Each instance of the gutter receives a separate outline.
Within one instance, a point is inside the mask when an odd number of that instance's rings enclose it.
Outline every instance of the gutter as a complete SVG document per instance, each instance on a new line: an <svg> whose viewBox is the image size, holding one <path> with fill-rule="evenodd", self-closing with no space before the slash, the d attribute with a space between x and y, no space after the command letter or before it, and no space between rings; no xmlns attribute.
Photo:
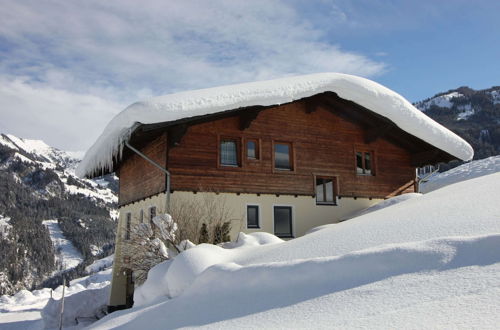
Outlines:
<svg viewBox="0 0 500 330"><path fill-rule="evenodd" d="M165 192L166 194L166 213L170 213L170 173L167 169L163 167L153 160L129 144L128 141L125 141L125 145L134 152L141 157L166 174L167 178L167 184Z"/></svg>

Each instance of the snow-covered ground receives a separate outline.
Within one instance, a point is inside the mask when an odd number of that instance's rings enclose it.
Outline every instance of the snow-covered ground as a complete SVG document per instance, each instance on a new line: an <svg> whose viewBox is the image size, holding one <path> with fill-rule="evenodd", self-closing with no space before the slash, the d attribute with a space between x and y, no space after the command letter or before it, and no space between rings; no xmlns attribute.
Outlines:
<svg viewBox="0 0 500 330"><path fill-rule="evenodd" d="M484 159L472 161L442 173L438 173L434 175L425 183L421 183L420 188L422 192L426 193L454 183L490 174L500 172L500 156L492 156Z"/></svg>
<svg viewBox="0 0 500 330"><path fill-rule="evenodd" d="M476 177L481 173L492 173L497 161L487 158L460 169L455 179L441 181L441 188L423 195L414 195L387 201L350 220L337 224L322 226L302 237L285 242L267 233L241 234L237 241L218 246L204 244L188 249L173 259L153 268L145 284L136 291L134 308L116 312L91 325L95 329L123 328L127 329L212 328L256 328L263 329L316 328L365 328L374 329L403 328L407 329L436 328L458 329L465 328L496 329L500 321L500 207L498 196L500 188L500 172ZM0 297L0 329L40 329L43 325L40 312L43 307L46 324L54 326L59 305L57 300L49 301L49 289L31 292L23 291L14 296ZM71 282L65 325L73 326L75 316L84 316L101 308L108 292L111 273L109 269ZM108 258L91 265L88 271L95 271L108 264Z"/></svg>
<svg viewBox="0 0 500 330"><path fill-rule="evenodd" d="M61 270L65 270L73 268L77 266L81 263L84 259L81 253L75 247L70 240L66 239L59 225L57 220L44 220L43 224L48 228L53 245L56 252L55 254L56 262L61 265Z"/></svg>
<svg viewBox="0 0 500 330"><path fill-rule="evenodd" d="M154 275L146 283L147 291L140 289L142 302L130 310L115 312L91 326L96 329L107 329L117 327L128 329L146 328L153 329L204 327L209 328L398 328L497 328L500 323L500 223L500 205L498 195L500 188L500 172L454 184L338 224L326 226L305 236L285 242L271 239L271 235L255 234L241 236L242 242L225 248L206 245L197 246L182 253L173 260L155 267Z"/></svg>
<svg viewBox="0 0 500 330"><path fill-rule="evenodd" d="M54 290L47 288L31 291L23 290L12 296L5 295L0 297L0 330L19 330L42 329L45 327L44 320L42 320L42 313L46 322L53 325L59 314L60 300L62 296L62 285ZM96 273L70 282L70 286L65 289L65 305L66 315L69 320L69 325L73 326L75 317L79 317L80 326L88 325L90 321L96 321L85 318L91 315L101 307L107 303L109 289L111 278L111 269L108 261L109 267Z"/></svg>

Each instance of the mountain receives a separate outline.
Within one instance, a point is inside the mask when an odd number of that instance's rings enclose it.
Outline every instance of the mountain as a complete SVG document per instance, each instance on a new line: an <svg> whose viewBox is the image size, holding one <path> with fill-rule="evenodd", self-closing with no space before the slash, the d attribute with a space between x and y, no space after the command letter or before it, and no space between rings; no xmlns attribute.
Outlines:
<svg viewBox="0 0 500 330"><path fill-rule="evenodd" d="M435 120L456 133L469 142L475 150L475 154L474 159L481 159L500 154L500 86L496 86L488 89L476 90L466 87L462 87L439 94L422 101L414 103L416 107ZM446 165L444 169L449 168ZM456 161L456 165L460 164Z"/></svg>
<svg viewBox="0 0 500 330"><path fill-rule="evenodd" d="M77 276L84 272L84 268L95 259L113 252L117 214L117 178L112 176L103 177L97 180L80 179L73 173L79 161L68 153L49 146L42 141L24 139L11 135L0 134L0 254L0 294L11 294L21 289L32 289L45 285L55 285L62 280L62 274L69 278Z"/></svg>

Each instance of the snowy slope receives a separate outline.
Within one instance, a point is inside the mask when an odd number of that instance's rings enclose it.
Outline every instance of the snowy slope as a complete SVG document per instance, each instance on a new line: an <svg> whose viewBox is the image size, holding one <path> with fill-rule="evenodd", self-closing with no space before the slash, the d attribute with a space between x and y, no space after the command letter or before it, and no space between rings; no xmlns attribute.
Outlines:
<svg viewBox="0 0 500 330"><path fill-rule="evenodd" d="M437 96L436 96L427 100L422 101L415 104L416 107L423 111L427 111L428 110L433 106L435 106L445 108L450 108L454 105L453 104L452 100L456 98L464 97L464 95L456 91L455 91Z"/></svg>
<svg viewBox="0 0 500 330"><path fill-rule="evenodd" d="M164 269L163 277L155 274L156 290L163 292L163 297L156 295L150 301L126 311L115 312L92 326L96 329L120 328L129 329L147 328L159 329L202 326L209 328L400 328L495 328L500 322L500 253L500 204L497 199L500 188L500 172L454 184L437 190L338 224L331 225L299 238L285 242L261 239L258 234L242 236L245 242L226 248L202 245L187 250L171 261L157 266Z"/></svg>
<svg viewBox="0 0 500 330"><path fill-rule="evenodd" d="M46 220L42 222L49 230L50 235L54 248L56 252L55 254L56 264L58 264L58 271L63 270L67 270L75 267L79 265L84 259L82 255L75 247L72 242L66 239L61 229L60 228L57 220Z"/></svg>
<svg viewBox="0 0 500 330"><path fill-rule="evenodd" d="M421 191L425 193L435 190L447 185L458 182L482 176L493 173L500 172L500 156L492 156L484 159L472 161L442 173L438 173L430 178L427 182L420 184Z"/></svg>
<svg viewBox="0 0 500 330"><path fill-rule="evenodd" d="M473 151L468 143L418 110L403 97L391 90L370 80L350 75L334 73L322 73L265 81L226 86L172 94L158 97L132 104L112 119L96 142L87 152L76 172L80 178L112 168L114 158L119 158L124 144L139 123L147 124L173 121L181 119L216 113L247 106L260 105L264 106L282 104L328 91L334 92L341 97L361 105L389 119L403 130L463 160L472 159Z"/></svg>
<svg viewBox="0 0 500 330"><path fill-rule="evenodd" d="M52 147L40 140L33 140L20 138L10 134L0 134L0 144L1 144L15 151L14 157L26 163L46 169L53 170L58 176L64 186L64 189L67 193L77 195L79 194L90 198L98 202L109 204L117 203L117 197L115 193L107 187L108 182L102 180L95 180L79 179L76 177L75 170L80 160L72 157L69 153Z"/></svg>

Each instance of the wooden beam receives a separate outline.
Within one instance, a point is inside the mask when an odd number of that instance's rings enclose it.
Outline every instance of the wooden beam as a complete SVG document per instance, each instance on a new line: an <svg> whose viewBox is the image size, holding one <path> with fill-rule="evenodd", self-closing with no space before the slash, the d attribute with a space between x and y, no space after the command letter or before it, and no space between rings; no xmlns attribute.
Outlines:
<svg viewBox="0 0 500 330"><path fill-rule="evenodd" d="M432 149L434 150L429 150L413 154L411 157L411 164L412 166L421 167L421 166L434 164L442 160L443 157L440 157L441 150L437 149Z"/></svg>
<svg viewBox="0 0 500 330"><path fill-rule="evenodd" d="M168 146L170 147L174 147L180 144L182 138L185 134L187 131L188 126L184 124L179 125L173 126L168 129Z"/></svg>
<svg viewBox="0 0 500 330"><path fill-rule="evenodd" d="M306 98L304 104L305 102L305 112L308 114L310 114L316 111L319 105L317 99L313 98Z"/></svg>
<svg viewBox="0 0 500 330"><path fill-rule="evenodd" d="M239 116L239 126L240 130L244 130L250 127L251 123L256 119L260 111L261 110L248 110L246 111L242 111Z"/></svg>
<svg viewBox="0 0 500 330"><path fill-rule="evenodd" d="M395 125L391 124L386 124L382 125L378 125L374 127L367 128L365 131L365 143L369 144L373 142L382 137L383 137L393 129L394 129Z"/></svg>

